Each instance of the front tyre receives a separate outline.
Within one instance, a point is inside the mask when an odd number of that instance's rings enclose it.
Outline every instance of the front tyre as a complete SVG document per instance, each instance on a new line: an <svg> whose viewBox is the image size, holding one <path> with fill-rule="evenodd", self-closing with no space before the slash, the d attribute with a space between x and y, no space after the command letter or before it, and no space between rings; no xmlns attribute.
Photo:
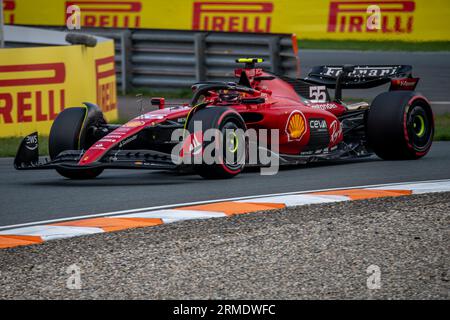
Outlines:
<svg viewBox="0 0 450 320"><path fill-rule="evenodd" d="M96 105L88 104L82 107L74 107L63 110L56 118L53 123L50 131L49 140L49 153L51 160L55 159L61 152L68 150L86 150L96 141L89 129L100 124L105 124L106 122L100 109ZM57 168L56 171L61 175L70 179L91 179L97 177L104 170L100 168L90 169L75 169Z"/></svg>
<svg viewBox="0 0 450 320"><path fill-rule="evenodd" d="M367 123L367 135L369 147L381 158L385 160L409 160L421 158L427 154L431 147L434 134L434 124L433 115L431 107L425 98L413 92L407 91L394 91L383 93L377 96L374 100L368 114Z"/></svg>
<svg viewBox="0 0 450 320"><path fill-rule="evenodd" d="M234 110L230 108L220 107L210 107L196 111L189 121L187 127L190 133L195 133L195 122L202 124L202 135L209 129L215 129L220 133L218 138L216 135L214 141L209 141L203 142L203 150L208 150L208 146L214 145L218 145L222 152L220 157L216 157L219 161L210 164L205 163L194 165L195 172L204 178L209 179L225 179L234 177L243 171L245 163L245 150L246 146L244 134L246 127L245 123L241 116ZM215 139L222 139L220 142Z"/></svg>

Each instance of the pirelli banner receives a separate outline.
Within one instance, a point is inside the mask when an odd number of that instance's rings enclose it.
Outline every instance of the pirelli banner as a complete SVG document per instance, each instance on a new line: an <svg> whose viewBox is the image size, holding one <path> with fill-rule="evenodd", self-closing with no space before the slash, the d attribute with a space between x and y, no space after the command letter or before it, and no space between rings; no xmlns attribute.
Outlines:
<svg viewBox="0 0 450 320"><path fill-rule="evenodd" d="M73 12L69 8L76 4L81 11L81 26L98 27L197 30L240 32L296 33L300 39L359 39L363 40L378 39L419 41L442 40L450 40L450 0L444 0L258 0L173 0L169 1L147 0L84 0L76 1L54 0L4 0L4 12L6 22L11 24L63 26Z"/></svg>
<svg viewBox="0 0 450 320"><path fill-rule="evenodd" d="M100 106L109 120L114 120L117 116L117 109L116 82L114 66L114 54L113 41L108 40L97 44L93 49L81 45L29 48L22 48L0 49L0 137L23 135L28 134L36 130L43 134L48 134L52 123L59 112L65 108L73 106L79 106L86 101L96 103Z"/></svg>

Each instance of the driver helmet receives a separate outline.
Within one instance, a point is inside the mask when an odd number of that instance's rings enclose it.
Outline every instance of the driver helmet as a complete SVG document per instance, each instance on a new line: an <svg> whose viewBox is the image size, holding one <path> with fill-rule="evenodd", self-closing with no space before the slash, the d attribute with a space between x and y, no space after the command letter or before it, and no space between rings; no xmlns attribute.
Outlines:
<svg viewBox="0 0 450 320"><path fill-rule="evenodd" d="M231 90L223 90L219 93L219 97L221 101L226 102L236 102L238 101L240 96L239 92Z"/></svg>

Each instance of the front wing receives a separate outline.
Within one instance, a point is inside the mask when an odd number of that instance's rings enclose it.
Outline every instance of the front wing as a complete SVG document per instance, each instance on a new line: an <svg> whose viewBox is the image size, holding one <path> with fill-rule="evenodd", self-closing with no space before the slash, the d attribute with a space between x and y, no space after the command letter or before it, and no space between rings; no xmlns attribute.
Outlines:
<svg viewBox="0 0 450 320"><path fill-rule="evenodd" d="M173 155L151 150L112 150L108 152L102 157L100 161L94 162L88 165L79 165L78 163L85 153L81 150L69 150L61 152L58 156L51 160L45 158L42 160L39 158L38 137L36 132L22 139L22 141L14 161L14 167L18 170L51 169L62 168L76 170L82 170L96 168L131 169L175 169L179 166L176 163L177 159L171 160Z"/></svg>
<svg viewBox="0 0 450 320"><path fill-rule="evenodd" d="M40 161L38 149L38 141L37 132L23 138L14 161L14 167L18 170L53 169L61 168L75 170L82 170L98 168L119 169L138 169L161 170L174 170L182 167L177 163L181 163L180 159L173 159L174 155L153 150L113 150L109 151L98 161L85 165L80 165L79 162L84 155L84 150L69 150L61 152L54 160L44 159ZM332 150L319 150L312 152L305 152L298 155L291 155L275 154L269 150L264 150L279 158L279 165L288 165L303 164L313 162L345 160L370 156L371 153L362 148L360 144L347 144L343 143ZM261 166L261 164L256 164L256 166Z"/></svg>

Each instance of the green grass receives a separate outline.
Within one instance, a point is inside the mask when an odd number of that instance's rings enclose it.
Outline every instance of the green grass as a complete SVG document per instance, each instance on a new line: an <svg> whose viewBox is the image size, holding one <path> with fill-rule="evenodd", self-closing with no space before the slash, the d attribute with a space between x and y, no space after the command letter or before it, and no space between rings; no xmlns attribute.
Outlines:
<svg viewBox="0 0 450 320"><path fill-rule="evenodd" d="M441 140L450 141L450 113L447 114L435 116L435 135L434 140L436 141ZM10 137L6 138L0 138L0 157L11 157L15 156L17 149L22 138L16 137ZM39 149L40 155L48 155L48 136L39 136Z"/></svg>
<svg viewBox="0 0 450 320"><path fill-rule="evenodd" d="M298 40L299 52L303 49L317 49L338 50L342 50L383 51L450 51L450 41L440 41L418 42L394 41L378 41L348 40L336 41L338 40L305 40Z"/></svg>
<svg viewBox="0 0 450 320"><path fill-rule="evenodd" d="M440 115L436 115L435 118L435 135L434 140L441 140L450 141L450 113L446 113L448 114Z"/></svg>
<svg viewBox="0 0 450 320"><path fill-rule="evenodd" d="M0 138L0 157L11 157L15 156L20 143L22 139L21 137L8 137L4 138ZM46 136L39 136L39 151L40 155L48 155L48 137Z"/></svg>

